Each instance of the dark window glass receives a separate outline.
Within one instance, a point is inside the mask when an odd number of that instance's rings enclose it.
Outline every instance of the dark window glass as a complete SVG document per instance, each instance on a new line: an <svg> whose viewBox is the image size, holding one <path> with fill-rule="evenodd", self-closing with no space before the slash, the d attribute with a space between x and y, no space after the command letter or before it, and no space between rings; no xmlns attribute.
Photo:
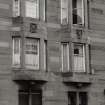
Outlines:
<svg viewBox="0 0 105 105"><path fill-rule="evenodd" d="M32 105L41 105L41 94L39 93L32 93L32 99L31 97Z"/></svg>
<svg viewBox="0 0 105 105"><path fill-rule="evenodd" d="M76 92L70 92L68 98L69 98L68 101L68 105L76 105L77 101Z"/></svg>
<svg viewBox="0 0 105 105"><path fill-rule="evenodd" d="M87 94L87 92L78 92L80 93L76 92L69 92L68 97L68 105L88 105Z"/></svg>
<svg viewBox="0 0 105 105"><path fill-rule="evenodd" d="M42 105L42 96L40 91L26 91L22 90L24 91L19 91L19 105Z"/></svg>
<svg viewBox="0 0 105 105"><path fill-rule="evenodd" d="M29 105L29 94L26 92L19 92L19 105Z"/></svg>
<svg viewBox="0 0 105 105"><path fill-rule="evenodd" d="M84 11L83 0L72 0L72 8L73 20L73 24L83 25L84 23Z"/></svg>
<svg viewBox="0 0 105 105"><path fill-rule="evenodd" d="M87 105L87 93L85 92L80 92L79 95L79 105Z"/></svg>
<svg viewBox="0 0 105 105"><path fill-rule="evenodd" d="M79 54L79 49L74 49L74 54Z"/></svg>

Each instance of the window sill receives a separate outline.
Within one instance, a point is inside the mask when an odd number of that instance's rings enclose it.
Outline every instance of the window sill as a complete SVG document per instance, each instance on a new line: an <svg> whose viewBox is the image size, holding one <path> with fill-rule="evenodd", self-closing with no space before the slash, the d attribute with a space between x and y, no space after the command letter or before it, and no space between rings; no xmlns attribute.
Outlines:
<svg viewBox="0 0 105 105"><path fill-rule="evenodd" d="M49 75L48 77L49 74L45 72L40 70L36 71L37 70L23 69L21 68L20 70L16 69L12 70L12 76L13 80L29 80L42 81L48 81L49 79L48 80Z"/></svg>
<svg viewBox="0 0 105 105"><path fill-rule="evenodd" d="M61 75L65 77L69 77L75 75L88 75L88 73L86 72L79 72L71 71L73 72L69 71L67 72L60 72Z"/></svg>
<svg viewBox="0 0 105 105"><path fill-rule="evenodd" d="M37 22L41 20L38 18L27 17L23 17L26 19L32 21L36 21Z"/></svg>
<svg viewBox="0 0 105 105"><path fill-rule="evenodd" d="M21 69L21 66L19 65L16 66L12 65L12 69Z"/></svg>
<svg viewBox="0 0 105 105"><path fill-rule="evenodd" d="M76 24L72 24L72 27L77 28L84 28L85 27L84 23L83 25Z"/></svg>
<svg viewBox="0 0 105 105"><path fill-rule="evenodd" d="M68 24L60 24L62 28L67 28L71 25Z"/></svg>
<svg viewBox="0 0 105 105"><path fill-rule="evenodd" d="M85 71L81 72L83 71L77 72L75 71L72 73L77 74L83 75L81 74L85 75L83 74L89 74Z"/></svg>
<svg viewBox="0 0 105 105"><path fill-rule="evenodd" d="M19 16L15 17L12 17L13 24L14 23L23 23L23 17Z"/></svg>
<svg viewBox="0 0 105 105"><path fill-rule="evenodd" d="M91 83L90 76L90 74L86 74L86 72L84 73L76 73L74 71L72 76L64 76L63 78L63 82L68 83Z"/></svg>
<svg viewBox="0 0 105 105"><path fill-rule="evenodd" d="M73 72L67 71L69 72L61 72L61 75L64 77L68 77L73 76Z"/></svg>

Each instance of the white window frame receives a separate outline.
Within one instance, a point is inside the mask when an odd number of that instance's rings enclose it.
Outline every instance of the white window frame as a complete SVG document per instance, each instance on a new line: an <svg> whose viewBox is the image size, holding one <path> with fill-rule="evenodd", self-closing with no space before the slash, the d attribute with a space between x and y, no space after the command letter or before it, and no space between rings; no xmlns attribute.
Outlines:
<svg viewBox="0 0 105 105"><path fill-rule="evenodd" d="M20 0L13 0L13 17L17 17L20 16ZM17 1L17 2L16 3L16 1Z"/></svg>
<svg viewBox="0 0 105 105"><path fill-rule="evenodd" d="M81 20L81 23L78 23L78 22L75 24L74 25L84 25L85 24L85 20L84 19L85 19L85 14L84 14L84 0L81 0L82 7L80 8L77 7L75 8L76 11L78 10L81 9L82 12L82 18L81 18L82 20ZM74 11L73 5L72 5L72 17L73 17L73 14L74 12L73 11ZM73 18L72 19L74 23L74 21ZM72 0L73 3L73 0ZM78 1L78 0L77 1ZM77 2L78 3L78 2ZM81 15L81 14L80 14Z"/></svg>
<svg viewBox="0 0 105 105"><path fill-rule="evenodd" d="M64 42L62 43L61 44L61 56L62 68L61 67L62 72L68 72L70 67L69 62L69 43L68 42ZM65 51L68 57L67 58L67 67L65 71L64 69L64 62L65 64L64 59L65 59L64 56L64 45L66 45L66 51Z"/></svg>
<svg viewBox="0 0 105 105"><path fill-rule="evenodd" d="M80 66L80 63L79 63L80 61L79 62L77 57L77 61L74 60L74 72L86 72L86 54L85 54L85 44L74 43L74 46L77 45L79 46L79 45L82 46L82 50L83 52L82 53L83 54L81 58L82 58L82 66L81 67L84 67L82 69L79 69L80 67L78 67L78 64ZM75 60L76 55L78 57L78 55L74 54L74 52L73 52L73 55ZM75 49L75 48L74 49ZM78 68L78 69L77 69Z"/></svg>
<svg viewBox="0 0 105 105"><path fill-rule="evenodd" d="M64 4L62 4L66 1L65 0L61 0L61 24L65 24L64 25L68 24L68 0L66 0L67 4L66 3L66 8L64 8ZM64 15L63 11L64 13L63 9L67 10L66 11L65 15L66 13L66 18L64 19L66 19L64 23L63 20Z"/></svg>
<svg viewBox="0 0 105 105"><path fill-rule="evenodd" d="M20 43L20 37L13 37L12 41L13 39L13 53L12 62L13 66L15 66L19 67L20 65L20 54L21 56L20 52L21 54ZM18 54L15 54L15 47L16 49L15 42L16 40L14 39L18 39L19 42L18 45L19 50L18 48L19 52ZM17 62L17 63L16 64L16 62Z"/></svg>
<svg viewBox="0 0 105 105"><path fill-rule="evenodd" d="M39 0L29 0L29 1L25 1L25 15L26 15L26 17L36 18L36 19L39 19L39 13L40 13L40 9L39 8L40 6L39 6ZM38 3L35 5L35 1ZM34 9L35 9L35 12L34 12ZM35 12L37 12L35 13ZM33 8L32 7L33 7Z"/></svg>
<svg viewBox="0 0 105 105"><path fill-rule="evenodd" d="M26 47L25 52L25 64L26 68L37 70L39 70L39 54L40 56L39 52L40 54L39 49L40 51L39 44L39 39L33 38L26 38L25 42L26 40L25 45L25 49ZM26 53L27 51L33 53L36 51L31 49L33 48L30 49L32 50L27 50L26 45L31 46L32 48L33 45L32 44L34 43L29 43L27 44L27 40L34 40L35 41L36 39L37 42L33 44L35 45L37 45L37 55L35 54L28 54ZM29 59L31 60L33 61L29 61ZM34 47L35 47L35 46L34 45ZM27 63L27 61L28 61L28 62ZM30 62L30 63L29 64L29 62ZM31 63L32 63L32 64L31 65ZM33 66L33 64L34 64L34 65Z"/></svg>

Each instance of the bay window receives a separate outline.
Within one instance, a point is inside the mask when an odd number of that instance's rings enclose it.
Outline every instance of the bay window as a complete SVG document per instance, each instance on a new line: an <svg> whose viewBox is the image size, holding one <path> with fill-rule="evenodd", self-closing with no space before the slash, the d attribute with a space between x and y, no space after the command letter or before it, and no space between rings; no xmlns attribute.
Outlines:
<svg viewBox="0 0 105 105"><path fill-rule="evenodd" d="M68 0L61 0L61 24L65 24L64 25L68 23Z"/></svg>
<svg viewBox="0 0 105 105"><path fill-rule="evenodd" d="M61 43L61 50L62 64L62 71L65 72L69 71L69 43L64 42L66 43Z"/></svg>
<svg viewBox="0 0 105 105"><path fill-rule="evenodd" d="M25 4L26 8L26 17L36 18L39 19L39 0L29 0L28 2L27 0Z"/></svg>
<svg viewBox="0 0 105 105"><path fill-rule="evenodd" d="M36 38L32 38L28 37L24 38L24 39L23 41L22 37L13 37L13 43L12 48L13 46L13 52L12 50L13 54L12 61L13 66L20 67L24 67L28 69L39 70L39 64L40 66L39 61L39 57L41 57L40 59L44 62L42 62L43 70L46 70L47 68L47 41L45 40L41 42L40 41L40 39ZM40 44L41 43L42 46L41 47L42 47L44 48L40 48ZM40 55L41 53L41 56Z"/></svg>
<svg viewBox="0 0 105 105"><path fill-rule="evenodd" d="M20 38L18 37L14 37L13 40L13 66L20 66Z"/></svg>
<svg viewBox="0 0 105 105"><path fill-rule="evenodd" d="M26 67L31 68L37 70L39 70L39 40L38 39L26 38L25 43L25 63Z"/></svg>
<svg viewBox="0 0 105 105"><path fill-rule="evenodd" d="M83 0L72 0L72 12L73 24L84 25L84 4Z"/></svg>
<svg viewBox="0 0 105 105"><path fill-rule="evenodd" d="M85 68L85 48L84 44L82 44L74 43L74 54L73 52L74 58L74 71L77 72L85 72L86 71Z"/></svg>

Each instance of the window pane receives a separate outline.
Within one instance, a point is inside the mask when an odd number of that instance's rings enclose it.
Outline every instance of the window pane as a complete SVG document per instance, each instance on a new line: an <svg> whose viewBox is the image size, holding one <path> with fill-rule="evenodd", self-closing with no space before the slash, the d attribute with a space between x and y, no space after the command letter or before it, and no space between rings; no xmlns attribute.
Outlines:
<svg viewBox="0 0 105 105"><path fill-rule="evenodd" d="M13 16L15 17L20 16L20 0L13 0Z"/></svg>
<svg viewBox="0 0 105 105"><path fill-rule="evenodd" d="M29 94L24 92L19 92L19 105L29 105Z"/></svg>
<svg viewBox="0 0 105 105"><path fill-rule="evenodd" d="M29 89L27 90L20 90L19 93L19 105L42 105L42 96L41 91L37 90L33 90Z"/></svg>
<svg viewBox="0 0 105 105"><path fill-rule="evenodd" d="M79 105L87 105L87 93L85 92L80 92L79 95Z"/></svg>
<svg viewBox="0 0 105 105"><path fill-rule="evenodd" d="M62 47L61 45L62 49L62 69L64 72L69 71L69 43L62 43Z"/></svg>
<svg viewBox="0 0 105 105"><path fill-rule="evenodd" d="M46 0L43 0L43 19L45 22L46 18L46 11L47 5L46 4Z"/></svg>
<svg viewBox="0 0 105 105"><path fill-rule="evenodd" d="M20 50L19 46L20 48L19 43L19 38L15 38L14 41L14 53L17 54L19 53L19 48Z"/></svg>
<svg viewBox="0 0 105 105"><path fill-rule="evenodd" d="M31 100L32 104L33 105L41 105L42 103L42 98L40 93L33 93L31 94L32 96Z"/></svg>
<svg viewBox="0 0 105 105"><path fill-rule="evenodd" d="M26 44L25 57L26 66L30 68L39 69L39 40L37 39L33 39L27 38L26 40Z"/></svg>
<svg viewBox="0 0 105 105"><path fill-rule="evenodd" d="M83 22L83 16L82 18L83 15L82 8L78 8L77 11L77 22L78 24L82 24Z"/></svg>
<svg viewBox="0 0 105 105"><path fill-rule="evenodd" d="M74 44L74 53L75 55L78 54L78 56L83 56L83 45L81 44Z"/></svg>
<svg viewBox="0 0 105 105"><path fill-rule="evenodd" d="M81 25L84 24L84 10L83 5L84 7L83 0L72 0L72 6L73 10L72 8L73 16L73 24L77 24Z"/></svg>
<svg viewBox="0 0 105 105"><path fill-rule="evenodd" d="M70 92L68 96L68 105L77 105L77 101L76 92Z"/></svg>
<svg viewBox="0 0 105 105"><path fill-rule="evenodd" d="M85 72L85 54L84 45L80 44L74 44L74 71L77 72Z"/></svg>
<svg viewBox="0 0 105 105"><path fill-rule="evenodd" d="M77 48L74 49L74 54L79 54L79 49Z"/></svg>
<svg viewBox="0 0 105 105"><path fill-rule="evenodd" d="M61 23L63 24L67 24L68 22L68 0L61 0Z"/></svg>
<svg viewBox="0 0 105 105"><path fill-rule="evenodd" d="M13 38L13 65L18 66L16 65L20 65L20 38Z"/></svg>
<svg viewBox="0 0 105 105"><path fill-rule="evenodd" d="M73 9L77 8L77 0L73 0L72 3Z"/></svg>
<svg viewBox="0 0 105 105"><path fill-rule="evenodd" d="M39 18L39 0L34 0L32 1L26 1L26 17Z"/></svg>

